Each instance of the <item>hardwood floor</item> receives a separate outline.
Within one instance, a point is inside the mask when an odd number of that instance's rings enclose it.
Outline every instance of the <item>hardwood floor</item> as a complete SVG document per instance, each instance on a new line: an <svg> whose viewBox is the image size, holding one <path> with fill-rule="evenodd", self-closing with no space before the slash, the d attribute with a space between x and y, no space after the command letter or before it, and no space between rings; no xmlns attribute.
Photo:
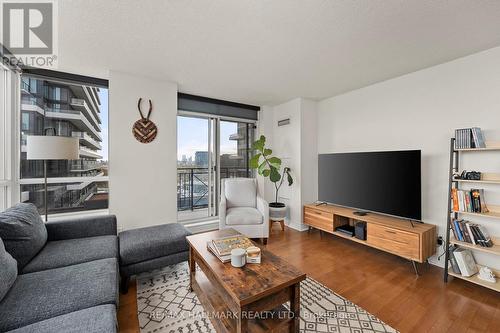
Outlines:
<svg viewBox="0 0 500 333"><path fill-rule="evenodd" d="M324 233L321 238L319 231L300 232L287 228L282 232L277 224L273 230L267 246L269 250L285 259L308 275L324 284L340 295L355 303L401 332L500 332L500 295L496 292L450 277L451 282L444 284L442 269L432 265L419 265L421 276L417 278L414 273L410 262L398 257ZM120 332L139 332L138 326L135 281L131 280L128 295L120 295L120 307L118 313Z"/></svg>

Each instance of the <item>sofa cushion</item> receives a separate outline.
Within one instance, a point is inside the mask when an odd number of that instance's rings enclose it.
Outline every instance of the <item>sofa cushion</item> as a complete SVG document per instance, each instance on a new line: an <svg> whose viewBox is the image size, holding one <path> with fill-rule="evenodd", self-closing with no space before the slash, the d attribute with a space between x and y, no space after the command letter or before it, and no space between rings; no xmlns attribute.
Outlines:
<svg viewBox="0 0 500 333"><path fill-rule="evenodd" d="M105 333L109 332L110 333L117 332L116 315L116 309L114 305L103 305L77 311L45 320L7 332L10 333L84 333L91 332L95 333L100 332Z"/></svg>
<svg viewBox="0 0 500 333"><path fill-rule="evenodd" d="M171 223L148 227L135 229L124 231L119 234L120 265L127 265L165 256L181 252L188 251L189 247L185 237L191 234L183 225L176 223Z"/></svg>
<svg viewBox="0 0 500 333"><path fill-rule="evenodd" d="M118 296L117 258L108 258L81 264L26 274L19 275L9 292L0 303L0 332L14 329L47 319L90 307L106 304L117 304Z"/></svg>
<svg viewBox="0 0 500 333"><path fill-rule="evenodd" d="M100 259L111 258L118 258L118 240L117 236L100 236L94 237L72 239L55 241L49 241L46 245L24 268L21 272L27 273L62 267L91 261Z"/></svg>
<svg viewBox="0 0 500 333"><path fill-rule="evenodd" d="M228 208L237 207L256 207L256 202L257 190L255 180L251 178L234 178L230 179L224 179L224 193L226 200Z"/></svg>
<svg viewBox="0 0 500 333"><path fill-rule="evenodd" d="M46 228L36 208L33 204L25 203L20 203L0 213L0 236L3 240L7 251L17 260L19 272L43 247L47 240L47 233Z"/></svg>
<svg viewBox="0 0 500 333"><path fill-rule="evenodd" d="M226 225L254 225L263 223L263 217L261 213L255 208L249 207L236 207L227 209L226 216Z"/></svg>
<svg viewBox="0 0 500 333"><path fill-rule="evenodd" d="M16 280L17 274L17 262L10 254L6 252L4 245L0 238L0 301L2 300Z"/></svg>

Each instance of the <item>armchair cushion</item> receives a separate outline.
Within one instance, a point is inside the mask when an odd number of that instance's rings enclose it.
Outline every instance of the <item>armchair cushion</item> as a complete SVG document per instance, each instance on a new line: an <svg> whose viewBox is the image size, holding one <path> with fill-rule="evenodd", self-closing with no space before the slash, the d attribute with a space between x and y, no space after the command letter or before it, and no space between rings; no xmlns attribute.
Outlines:
<svg viewBox="0 0 500 333"><path fill-rule="evenodd" d="M227 203L227 208L238 207L256 207L257 189L255 179L249 178L234 178L230 179L225 179L224 193Z"/></svg>
<svg viewBox="0 0 500 333"><path fill-rule="evenodd" d="M263 215L256 208L248 207L235 207L233 208L229 208L226 213L226 225L258 225L263 223Z"/></svg>
<svg viewBox="0 0 500 333"><path fill-rule="evenodd" d="M6 249L18 263L18 270L21 270L43 247L47 240L47 231L45 225L40 216L35 205L28 203L19 203L0 214L0 237L3 241Z"/></svg>

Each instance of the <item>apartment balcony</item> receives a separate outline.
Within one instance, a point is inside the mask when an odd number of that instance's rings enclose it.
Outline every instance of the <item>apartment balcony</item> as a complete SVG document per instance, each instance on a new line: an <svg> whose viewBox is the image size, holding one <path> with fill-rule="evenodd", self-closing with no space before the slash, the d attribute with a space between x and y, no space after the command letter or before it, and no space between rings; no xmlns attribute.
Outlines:
<svg viewBox="0 0 500 333"><path fill-rule="evenodd" d="M245 136L241 134L237 133L236 133L229 135L229 140L232 140L237 141L245 139Z"/></svg>
<svg viewBox="0 0 500 333"><path fill-rule="evenodd" d="M102 148L101 143L93 139L90 135L85 132L72 132L72 136L75 137L79 138L79 140L80 144L95 150L101 150Z"/></svg>
<svg viewBox="0 0 500 333"><path fill-rule="evenodd" d="M90 134L94 139L98 141L102 141L102 136L100 132L93 126L81 111L75 110L61 109L57 109L51 108L53 109L47 109L45 113L45 117L51 118L60 119L69 121L75 125L79 129Z"/></svg>
<svg viewBox="0 0 500 333"><path fill-rule="evenodd" d="M96 151L89 149L86 148L82 146L80 146L79 150L79 154L80 158L89 158L98 159L102 159L102 155L101 155Z"/></svg>
<svg viewBox="0 0 500 333"><path fill-rule="evenodd" d="M70 88L73 93L77 98L78 99L85 101L91 112L95 118L99 123L101 123L100 114L100 109L99 105L95 101L95 96L92 96L94 92L93 91L94 88L83 86L75 86L71 85Z"/></svg>
<svg viewBox="0 0 500 333"><path fill-rule="evenodd" d="M82 112L86 115L88 115L88 118L93 122L95 126L99 128L99 126L101 122L100 118L95 116L93 112L90 109L86 101L82 99L72 98L70 104L73 108Z"/></svg>
<svg viewBox="0 0 500 333"><path fill-rule="evenodd" d="M21 111L33 112L37 112L42 115L44 115L44 111L43 107L39 104L36 97L30 96L22 96L21 101Z"/></svg>
<svg viewBox="0 0 500 333"><path fill-rule="evenodd" d="M70 166L69 164L70 172L73 173L88 173L93 171L98 172L96 171L101 170L105 167L104 166L103 164L96 161L81 160L78 160L74 161L70 161Z"/></svg>

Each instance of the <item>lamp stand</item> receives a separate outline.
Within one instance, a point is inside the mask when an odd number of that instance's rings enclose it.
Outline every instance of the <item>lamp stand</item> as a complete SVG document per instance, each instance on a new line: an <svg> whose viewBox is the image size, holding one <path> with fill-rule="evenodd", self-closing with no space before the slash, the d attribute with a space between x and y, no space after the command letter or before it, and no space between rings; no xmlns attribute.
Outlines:
<svg viewBox="0 0 500 333"><path fill-rule="evenodd" d="M48 201L47 180L47 160L44 160L44 183L45 187L44 192L44 197L45 215L45 222L48 222Z"/></svg>

